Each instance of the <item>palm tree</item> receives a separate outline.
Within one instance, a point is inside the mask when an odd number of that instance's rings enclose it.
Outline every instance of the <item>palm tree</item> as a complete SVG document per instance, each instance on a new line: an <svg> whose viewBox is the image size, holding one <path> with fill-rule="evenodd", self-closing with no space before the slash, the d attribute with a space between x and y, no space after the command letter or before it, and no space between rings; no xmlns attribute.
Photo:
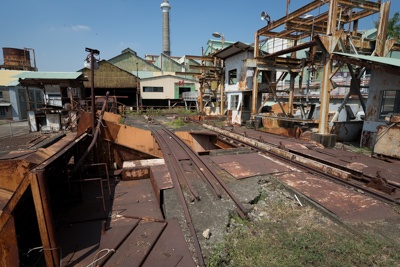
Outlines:
<svg viewBox="0 0 400 267"><path fill-rule="evenodd" d="M393 17L388 20L387 33L387 38L397 38L397 41L395 42L400 42L400 16L399 12L396 12ZM376 28L377 26L378 28L378 22L374 22Z"/></svg>

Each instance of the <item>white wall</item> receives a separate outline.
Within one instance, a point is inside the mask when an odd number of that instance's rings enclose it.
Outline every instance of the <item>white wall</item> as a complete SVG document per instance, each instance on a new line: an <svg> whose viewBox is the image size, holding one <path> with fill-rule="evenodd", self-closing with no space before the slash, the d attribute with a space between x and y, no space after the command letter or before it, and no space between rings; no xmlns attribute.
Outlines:
<svg viewBox="0 0 400 267"><path fill-rule="evenodd" d="M383 120L379 120L379 114L381 102L382 92L384 90L400 90L400 76L386 73L374 69L371 73L371 77L368 98L366 105L367 107L361 140L361 145L365 145L372 148L375 141L376 135L378 130L377 127L381 125L387 125Z"/></svg>
<svg viewBox="0 0 400 267"><path fill-rule="evenodd" d="M185 84L195 84L195 90L198 91L199 89L199 83L194 81L186 80L183 79L178 77L173 77L169 76L169 77L158 78L152 79L143 79L140 81L140 85L141 95L143 99L175 99L175 83L179 83L177 82L184 80ZM164 92L143 92L143 87L163 87Z"/></svg>
<svg viewBox="0 0 400 267"><path fill-rule="evenodd" d="M248 79L251 79L251 82L246 84L246 77L248 74L251 75L254 73L253 68L248 70L245 66L244 60L248 58L252 58L254 53L247 51L242 53L241 53L228 58L225 61L225 92L230 92L242 90L252 90L252 88L247 88L252 84L252 80L253 76L248 77ZM229 71L234 69L238 70L237 71L237 83L230 85L229 82Z"/></svg>

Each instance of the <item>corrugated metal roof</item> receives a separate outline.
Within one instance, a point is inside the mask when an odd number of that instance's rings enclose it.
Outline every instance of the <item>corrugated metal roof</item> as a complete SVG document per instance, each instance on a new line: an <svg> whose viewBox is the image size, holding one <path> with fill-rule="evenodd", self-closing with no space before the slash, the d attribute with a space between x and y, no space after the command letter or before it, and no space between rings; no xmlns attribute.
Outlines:
<svg viewBox="0 0 400 267"><path fill-rule="evenodd" d="M77 79L83 73L79 72L24 72L14 76L13 77L17 78L21 78L22 80L27 79L65 79L63 80L70 79Z"/></svg>
<svg viewBox="0 0 400 267"><path fill-rule="evenodd" d="M253 49L253 47L244 43L240 42L237 42L215 53L214 56L222 59L226 59L226 58L234 55L244 51Z"/></svg>
<svg viewBox="0 0 400 267"><path fill-rule="evenodd" d="M400 67L400 59L383 57L372 56L360 55L346 53L342 53L336 52L332 54L336 54L342 56L351 57L359 59L366 61L379 63L393 66L398 67Z"/></svg>
<svg viewBox="0 0 400 267"><path fill-rule="evenodd" d="M18 85L18 78L14 78L13 76L14 76L23 72L24 71L20 71L4 70L0 70L0 86L8 86L9 83L14 82L16 81Z"/></svg>

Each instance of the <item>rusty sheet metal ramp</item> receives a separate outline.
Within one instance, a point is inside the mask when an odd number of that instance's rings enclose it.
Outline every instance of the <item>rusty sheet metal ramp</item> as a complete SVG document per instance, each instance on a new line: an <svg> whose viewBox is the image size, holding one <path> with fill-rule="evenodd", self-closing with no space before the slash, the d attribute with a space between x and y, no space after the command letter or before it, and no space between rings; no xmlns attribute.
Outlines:
<svg viewBox="0 0 400 267"><path fill-rule="evenodd" d="M131 267L148 266L195 266L185 242L177 219L161 220L131 216L126 215L115 218L109 230L103 232L99 247L99 251L93 259L93 263L99 266L127 266Z"/></svg>

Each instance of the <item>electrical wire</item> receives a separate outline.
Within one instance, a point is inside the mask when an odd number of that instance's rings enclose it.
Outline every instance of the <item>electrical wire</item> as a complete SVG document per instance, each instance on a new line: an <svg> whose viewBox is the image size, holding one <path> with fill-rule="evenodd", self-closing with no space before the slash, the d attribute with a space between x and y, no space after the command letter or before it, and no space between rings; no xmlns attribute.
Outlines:
<svg viewBox="0 0 400 267"><path fill-rule="evenodd" d="M93 264L99 261L103 258L107 256L110 252L115 252L115 250L114 249L110 249L104 248L106 249L103 249L96 253L95 258L94 256L93 262L86 266L87 267L93 267ZM98 255L102 252L104 251L107 251L107 253L100 257L101 258L96 259Z"/></svg>

